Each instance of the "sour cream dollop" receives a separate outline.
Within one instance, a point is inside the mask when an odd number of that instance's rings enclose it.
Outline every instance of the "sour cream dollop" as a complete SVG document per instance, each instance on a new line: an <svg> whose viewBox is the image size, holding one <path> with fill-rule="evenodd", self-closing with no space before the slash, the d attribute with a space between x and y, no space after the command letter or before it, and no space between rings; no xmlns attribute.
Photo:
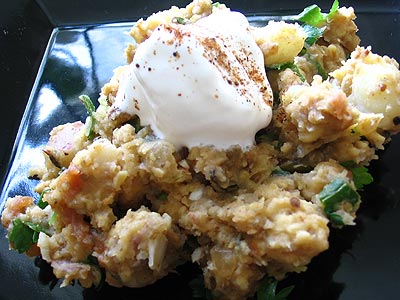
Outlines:
<svg viewBox="0 0 400 300"><path fill-rule="evenodd" d="M190 147L210 145L224 149L237 145L246 148L254 144L255 133L270 124L272 113L272 91L265 74L263 55L250 33L249 24L245 16L237 12L221 11L201 19L193 24L171 24L158 26L148 39L138 45L133 60L121 81L114 105L120 111L133 115L138 115L142 125L149 125L157 137L170 141L178 148L184 146Z"/></svg>

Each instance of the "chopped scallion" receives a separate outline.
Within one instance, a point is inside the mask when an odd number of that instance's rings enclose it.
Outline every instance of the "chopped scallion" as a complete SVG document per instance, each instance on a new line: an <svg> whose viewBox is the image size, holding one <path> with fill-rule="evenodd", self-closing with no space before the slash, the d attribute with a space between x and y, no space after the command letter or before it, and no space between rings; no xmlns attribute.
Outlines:
<svg viewBox="0 0 400 300"><path fill-rule="evenodd" d="M95 133L94 135L94 130L95 116L94 118L95 107L89 96L85 95L81 95L79 98L83 104L87 111L89 117L86 124L87 128L86 135L89 140L93 140Z"/></svg>
<svg viewBox="0 0 400 300"><path fill-rule="evenodd" d="M324 208L324 212L330 220L332 224L336 226L340 226L344 225L344 222L340 215L339 216L336 212L340 204L344 202L347 202L354 206L360 201L360 196L347 181L341 178L337 178L328 184L326 184L318 196Z"/></svg>

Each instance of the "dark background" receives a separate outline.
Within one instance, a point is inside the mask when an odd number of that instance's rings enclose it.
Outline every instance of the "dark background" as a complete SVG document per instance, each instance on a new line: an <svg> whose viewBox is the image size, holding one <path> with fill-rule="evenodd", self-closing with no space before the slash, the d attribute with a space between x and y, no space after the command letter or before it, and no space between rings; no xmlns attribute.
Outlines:
<svg viewBox="0 0 400 300"><path fill-rule="evenodd" d="M357 299L369 300L376 299L399 299L398 292L400 285L400 234L397 229L400 221L399 197L400 187L397 174L400 167L400 139L397 138L382 155L382 159L377 163L372 163L371 169L376 182L365 189L363 197L366 201L362 205L357 227L349 227L342 231L333 231L331 237L331 249L313 261L308 272L299 276L292 276L285 284L295 283L297 287L291 299L340 299L344 300ZM114 0L110 1L94 0L15 0L2 3L0 11L0 89L2 93L0 100L0 136L1 140L0 153L0 178L3 182L12 153L13 144L46 47L53 28L66 26L99 23L132 21L156 11L167 8L172 4L179 6L185 6L189 1L150 1ZM24 259L14 251L7 251L7 245L2 243L0 249L0 300L22 299L171 299L170 292L183 281L182 276L193 276L184 267L181 271L181 276L175 276L138 294L126 289L121 291L106 287L100 292L93 289L83 290L78 287L70 287L60 290L58 285L52 290L53 279L43 263L36 261L41 269L35 267L33 262ZM399 34L400 1L381 1L362 0L358 1L340 1L341 6L354 6L359 16L358 23L360 30L360 35L364 45L373 44L376 52L388 54L400 60ZM299 12L306 6L316 2L327 11L331 5L331 1L272 1L268 0L256 1L221 1L233 9L250 14L287 14ZM375 12L367 15L363 13ZM160 293L153 291L159 289Z"/></svg>

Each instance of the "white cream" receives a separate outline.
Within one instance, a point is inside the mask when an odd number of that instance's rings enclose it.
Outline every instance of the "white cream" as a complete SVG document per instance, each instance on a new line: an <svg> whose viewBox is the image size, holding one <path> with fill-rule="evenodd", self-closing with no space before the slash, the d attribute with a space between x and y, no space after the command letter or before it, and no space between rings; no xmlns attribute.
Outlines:
<svg viewBox="0 0 400 300"><path fill-rule="evenodd" d="M134 58L121 82L114 105L117 109L130 114L139 116L142 125L150 125L155 135L171 142L177 147L185 146L190 147L204 145L212 145L218 148L227 148L233 145L239 145L243 148L253 145L256 132L270 123L272 112L272 92L264 70L263 54L256 44L249 31L249 25L245 17L238 12L222 11L203 18L194 24L180 25L182 24L160 25L149 38L138 46Z"/></svg>

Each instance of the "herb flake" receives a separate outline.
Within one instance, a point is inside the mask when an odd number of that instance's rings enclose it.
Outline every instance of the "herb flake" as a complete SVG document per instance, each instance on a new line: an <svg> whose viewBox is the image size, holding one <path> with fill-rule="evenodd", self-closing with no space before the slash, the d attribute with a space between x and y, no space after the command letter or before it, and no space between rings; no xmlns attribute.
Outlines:
<svg viewBox="0 0 400 300"><path fill-rule="evenodd" d="M268 276L262 280L258 290L257 293L257 300L284 300L287 298L294 288L294 286L289 286L282 289L277 293L277 286L278 282L277 280L273 278Z"/></svg>
<svg viewBox="0 0 400 300"><path fill-rule="evenodd" d="M95 107L92 101L89 96L85 95L81 95L79 98L82 103L87 111L87 113L89 117L86 124L87 128L86 135L89 140L93 140L95 134L94 131L95 118L94 115L95 111Z"/></svg>
<svg viewBox="0 0 400 300"><path fill-rule="evenodd" d="M362 166L357 167L354 161L349 161L341 163L341 165L351 171L353 176L353 181L357 189L358 190L362 191L365 185L371 184L374 180L368 169L366 167Z"/></svg>
<svg viewBox="0 0 400 300"><path fill-rule="evenodd" d="M329 79L328 78L328 74L322 65L316 60L314 60L314 63L317 69L318 74L321 76L323 80Z"/></svg>
<svg viewBox="0 0 400 300"><path fill-rule="evenodd" d="M179 24L184 25L188 23L188 20L182 17L174 17L172 20L173 23L175 23Z"/></svg>
<svg viewBox="0 0 400 300"><path fill-rule="evenodd" d="M291 69L301 80L303 83L306 80L304 76L300 71L300 69L294 63L290 62L287 63L279 64L268 65L267 68L272 69L279 71L282 71L286 69Z"/></svg>
<svg viewBox="0 0 400 300"><path fill-rule="evenodd" d="M328 14L324 13L321 12L321 8L317 5L315 4L307 7L298 15L294 18L294 20L303 22L304 23L315 27L319 27L328 20L332 18L334 14L338 11L339 7L339 1L335 0L332 5L330 10Z"/></svg>
<svg viewBox="0 0 400 300"><path fill-rule="evenodd" d="M157 199L161 201L166 201L168 198L168 193L164 191L162 191L157 195Z"/></svg>
<svg viewBox="0 0 400 300"><path fill-rule="evenodd" d="M344 222L341 216L336 213L337 208L341 203L345 201L349 203L354 207L360 200L360 196L347 181L341 178L336 178L328 184L326 184L318 196L320 200L323 205L325 213L331 222L335 226L343 226Z"/></svg>
<svg viewBox="0 0 400 300"><path fill-rule="evenodd" d="M319 28L308 24L304 24L302 27L306 35L305 44L306 48L311 46L321 37L322 37L324 30L324 28Z"/></svg>
<svg viewBox="0 0 400 300"><path fill-rule="evenodd" d="M44 194L50 191L50 189L48 188L42 191L38 200L37 205L39 208L43 209L48 206L48 202L43 200Z"/></svg>
<svg viewBox="0 0 400 300"><path fill-rule="evenodd" d="M15 250L16 250L20 253L24 253L30 249L32 245L37 243L39 234L41 232L48 234L46 230L39 224L34 223L29 221L23 221L18 218L12 221L13 226L8 236L10 242Z"/></svg>
<svg viewBox="0 0 400 300"><path fill-rule="evenodd" d="M273 175L280 176L286 176L292 174L289 171L281 169L282 168L278 167L274 169L271 174Z"/></svg>
<svg viewBox="0 0 400 300"><path fill-rule="evenodd" d="M97 257L96 257L91 254L82 262L82 263L90 265L93 268L98 272L98 277L97 275L96 280L98 281L94 282L94 287L96 291L99 291L104 286L106 275L105 269L101 267L98 261Z"/></svg>
<svg viewBox="0 0 400 300"><path fill-rule="evenodd" d="M55 221L57 217L57 212L53 212L53 213L49 220L49 225L52 226L53 226Z"/></svg>

